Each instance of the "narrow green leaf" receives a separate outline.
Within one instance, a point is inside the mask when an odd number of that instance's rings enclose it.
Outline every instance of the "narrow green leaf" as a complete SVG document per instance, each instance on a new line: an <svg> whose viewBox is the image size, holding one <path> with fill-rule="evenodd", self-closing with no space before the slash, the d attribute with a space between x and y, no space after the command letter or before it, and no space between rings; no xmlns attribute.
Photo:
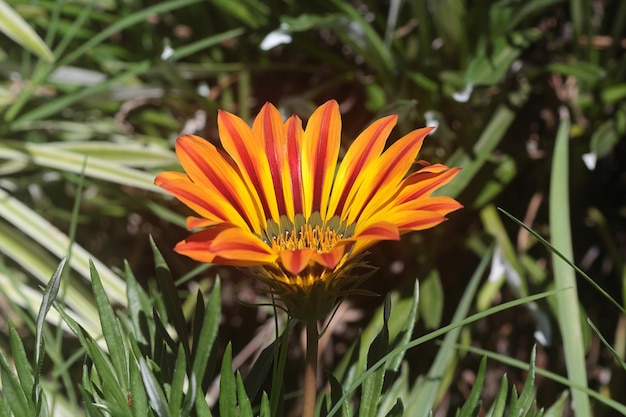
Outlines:
<svg viewBox="0 0 626 417"><path fill-rule="evenodd" d="M359 417L371 417L375 416L377 411L384 380L385 372L385 367L381 367L367 377L363 382L361 399L359 410ZM389 343L389 333L388 324L391 306L390 298L388 295L385 299L382 328L371 344L367 357L367 364L368 368L372 366L384 357L388 351Z"/></svg>
<svg viewBox="0 0 626 417"><path fill-rule="evenodd" d="M111 356L111 361L115 369L116 379L120 389L127 392L129 384L128 364L121 331L116 317L110 302L107 296L95 266L91 262L90 266L91 268L92 288L95 302L98 309L99 317L105 341Z"/></svg>
<svg viewBox="0 0 626 417"><path fill-rule="evenodd" d="M558 400L549 407L544 414L544 417L560 417L564 415L565 410L566 402L569 397L569 393L566 389L561 395Z"/></svg>
<svg viewBox="0 0 626 417"><path fill-rule="evenodd" d="M504 303L493 307L485 311L474 314L464 319L452 323L439 329L413 340L405 345L394 349L365 372L350 385L346 390L342 400L343 401L359 387L368 376L385 364L389 357L393 357L399 353L420 345L461 327L477 321L483 318L511 308L552 296L559 291L549 291ZM338 410L340 406L336 405L329 412L327 417L332 417ZM425 415L428 415L431 411L431 406L427 405ZM454 343L449 343L450 348L454 347ZM444 339L443 347L447 347ZM407 415L416 415L407 412ZM416 396L411 397L416 399Z"/></svg>
<svg viewBox="0 0 626 417"><path fill-rule="evenodd" d="M12 322L9 320L9 336L13 363L15 367L20 386L31 409L36 409L36 400L34 396L34 382L31 368L24 346L20 337Z"/></svg>
<svg viewBox="0 0 626 417"><path fill-rule="evenodd" d="M342 385L332 373L327 371L326 376L330 386L330 402L329 406L337 405L341 400L341 417L350 417L352 414L350 408L350 402L346 399L342 399L345 393L343 389Z"/></svg>
<svg viewBox="0 0 626 417"><path fill-rule="evenodd" d="M43 361L43 357L45 353L43 335L44 330L43 328L46 317L56 298L60 287L61 279L64 273L67 258L63 258L51 278L45 290L37 318L35 337L35 353L33 362L34 378L34 398L38 408L40 403L40 394L39 377Z"/></svg>
<svg viewBox="0 0 626 417"><path fill-rule="evenodd" d="M404 414L404 407L402 402L400 398L398 398L396 402L396 403L386 415L386 417L402 417Z"/></svg>
<svg viewBox="0 0 626 417"><path fill-rule="evenodd" d="M613 399L609 398L602 394L589 388L586 384L581 385L562 376L540 368L535 369L536 374L540 375L558 383L570 387L571 390L583 392L598 402L611 408L622 415L626 415L626 406ZM529 371L529 364L513 358L468 345L456 345L456 348L466 350L470 352L496 360L506 365L514 367L525 371Z"/></svg>
<svg viewBox="0 0 626 417"><path fill-rule="evenodd" d="M471 155L462 150L457 151L446 163L449 166L459 166L463 168L452 183L446 185L445 190L446 195L453 197L457 196L466 188L488 159L492 156L493 152L515 119L517 114L516 107L521 107L528 99L530 91L530 87L523 87L518 91L509 94L507 103L498 106L473 147Z"/></svg>
<svg viewBox="0 0 626 417"><path fill-rule="evenodd" d="M529 363L529 371L523 388L520 394L517 402L516 409L510 410L510 415L514 415L523 416L530 412L534 415L535 399L535 372L536 350L536 346L533 346Z"/></svg>
<svg viewBox="0 0 626 417"><path fill-rule="evenodd" d="M187 368L186 358L183 350L179 348L175 364L174 373L171 385L169 401L169 410L171 415L175 416L180 414L182 408L183 392L185 379Z"/></svg>
<svg viewBox="0 0 626 417"><path fill-rule="evenodd" d="M433 407L444 376L449 365L455 358L455 353L452 344L456 342L460 334L460 328L455 328L446 334L443 343L440 347L436 357L428 372L427 377L423 385L419 388L416 386L411 392L411 397L416 400L406 404L406 414L413 416L427 416ZM485 254L473 274L453 317L453 323L462 320L467 314L472 304L477 289L489 263L494 249L490 249Z"/></svg>
<svg viewBox="0 0 626 417"><path fill-rule="evenodd" d="M46 61L53 62L55 58L52 52L45 43L22 17L11 8L4 0L0 0L0 31L30 51Z"/></svg>
<svg viewBox="0 0 626 417"><path fill-rule="evenodd" d="M169 324L173 326L177 333L180 341L188 357L190 357L189 334L186 321L182 309L181 301L173 279L168 266L155 243L152 237L150 237L150 243L152 248L155 264L157 280L166 308L169 320Z"/></svg>
<svg viewBox="0 0 626 417"><path fill-rule="evenodd" d="M237 392L237 388L232 366L232 345L229 343L226 348L222 362L222 365L220 375L220 384L219 407L221 417L238 417L236 412L237 400L236 396Z"/></svg>
<svg viewBox="0 0 626 417"><path fill-rule="evenodd" d="M402 328L395 338L391 346L393 348L403 345L409 342L411 339L415 325L417 321L417 314L421 299L420 292L420 285L418 280L415 281L413 296L411 299L411 306L408 314L404 320ZM397 372L404 358L404 352L391 360L387 368L395 372ZM394 309L395 312L399 311L398 304ZM395 320L392 315L392 324Z"/></svg>
<svg viewBox="0 0 626 417"><path fill-rule="evenodd" d="M192 371L196 378L200 386L208 372L212 371L207 366L218 332L221 313L221 284L219 279L216 279L214 286L209 296L206 309L198 336L194 341Z"/></svg>
<svg viewBox="0 0 626 417"><path fill-rule="evenodd" d="M505 373L502 379L499 391L491 407L487 413L485 417L502 417L506 409L506 406L508 394L508 379Z"/></svg>
<svg viewBox="0 0 626 417"><path fill-rule="evenodd" d="M441 283L438 271L433 269L423 281L422 279L421 288L422 298L420 304L420 308L421 316L427 329L432 329L440 326L443 311L444 299L444 292Z"/></svg>
<svg viewBox="0 0 626 417"><path fill-rule="evenodd" d="M0 348L0 381L2 384L2 395L5 397L9 407L16 416L26 416L33 415L34 411L34 407L30 407L27 399L27 395L20 386L20 382L11 365L8 358Z"/></svg>
<svg viewBox="0 0 626 417"><path fill-rule="evenodd" d="M563 345L568 376L574 382L581 385L587 385L587 378L583 337L581 326L577 286L574 270L557 255L552 253L555 289L568 289L558 293L556 299L558 312L557 317L563 340ZM562 109L560 125L557 134L553 158L550 186L549 207L550 229L553 245L568 259L573 259L572 239L570 221L569 190L569 149L568 145L570 125L566 109ZM589 397L583 392L575 390L572 395L576 408L576 416L585 417L591 416Z"/></svg>
<svg viewBox="0 0 626 417"><path fill-rule="evenodd" d="M271 413L270 404L267 393L264 391L262 395L260 409L260 413L259 417L272 417Z"/></svg>
<svg viewBox="0 0 626 417"><path fill-rule="evenodd" d="M140 358L139 361L140 369L145 388L153 408L158 417L170 417L170 415L164 393L155 377L148 367L144 358Z"/></svg>
<svg viewBox="0 0 626 417"><path fill-rule="evenodd" d="M129 371L130 375L130 396L129 398L133 415L133 417L148 417L149 408L148 407L148 400L146 390L144 386L138 361L132 361Z"/></svg>
<svg viewBox="0 0 626 417"><path fill-rule="evenodd" d="M32 239L60 258L65 256L70 242L69 237L36 212L0 188L0 216L16 227ZM109 295L115 303L126 304L123 281L112 271L101 262L94 259L93 262L96 266L104 283L109 291ZM74 244L72 251L72 259L68 262L71 267L85 277L89 277L89 263L94 257L81 246ZM78 164L78 173L82 165L82 158ZM47 239L40 239L44 234Z"/></svg>
<svg viewBox="0 0 626 417"><path fill-rule="evenodd" d="M612 346L608 342L600 332L599 330L591 320L590 318L587 318L587 322L591 328L598 337L602 343L611 353L618 364L626 371L626 362Z"/></svg>
<svg viewBox="0 0 626 417"><path fill-rule="evenodd" d="M81 89L73 93L62 95L55 99L40 106L36 107L17 118L11 125L11 129L21 129L27 127L30 122L43 119L55 114L84 99L95 94L111 89L114 85L119 83L126 78L137 76L144 73L150 69L152 65L150 61L146 60L135 64L128 70L121 73L113 77L106 81Z"/></svg>
<svg viewBox="0 0 626 417"><path fill-rule="evenodd" d="M204 397L205 396L196 396L196 401L195 401L197 417L212 417L212 415L209 407Z"/></svg>
<svg viewBox="0 0 626 417"><path fill-rule="evenodd" d="M578 267L560 251L555 246L551 244L534 230L526 225L503 209L498 207L498 210L504 214L520 226L528 231L535 237L545 246L549 248L553 256L555 255L577 272L590 284L608 300L624 314L626 314L626 309L619 304L612 296L601 287L588 275Z"/></svg>
<svg viewBox="0 0 626 417"><path fill-rule="evenodd" d="M239 411L238 416L241 417L254 417L250 400L247 395L243 380L239 372L237 372L236 377L237 389L238 411Z"/></svg>
<svg viewBox="0 0 626 417"><path fill-rule="evenodd" d="M475 411L479 406L480 399L484 384L485 380L486 370L486 357L483 357L481 361L477 375L473 386L467 399L461 409L458 415L460 417L470 417L474 415Z"/></svg>

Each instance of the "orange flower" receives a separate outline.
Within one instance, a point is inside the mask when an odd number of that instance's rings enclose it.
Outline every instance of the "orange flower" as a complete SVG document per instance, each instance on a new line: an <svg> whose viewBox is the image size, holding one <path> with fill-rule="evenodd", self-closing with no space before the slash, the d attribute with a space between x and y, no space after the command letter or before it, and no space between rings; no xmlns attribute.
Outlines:
<svg viewBox="0 0 626 417"><path fill-rule="evenodd" d="M292 116L284 123L278 110L269 103L264 106L251 127L235 115L221 110L218 115L218 129L224 152L198 136L184 135L176 141L176 153L186 173L163 172L154 181L200 215L187 218L188 229L197 231L176 245L175 251L201 262L250 267L255 277L266 283L285 304L290 315L301 320L319 319L331 310L337 298L352 292L363 276L353 272L356 266L363 266L361 260L364 250L380 240L398 240L402 234L435 226L445 220L445 215L463 206L446 196L431 197L432 192L450 181L460 170L439 164L429 165L407 175L430 128L418 129L401 138L383 152L386 140L397 121L397 116L387 116L376 121L357 137L347 151L342 161L338 163L341 134L341 120L337 102L329 101L314 111L304 130L300 118Z"/></svg>

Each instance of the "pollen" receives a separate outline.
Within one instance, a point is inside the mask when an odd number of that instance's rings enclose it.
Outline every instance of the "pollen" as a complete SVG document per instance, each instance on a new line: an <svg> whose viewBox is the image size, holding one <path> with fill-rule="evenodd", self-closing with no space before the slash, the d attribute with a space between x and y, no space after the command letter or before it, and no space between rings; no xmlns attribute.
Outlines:
<svg viewBox="0 0 626 417"><path fill-rule="evenodd" d="M313 226L309 224L304 224L298 231L294 230L285 232L277 236L272 237L271 245L273 250L279 251L284 250L298 250L310 248L315 250L319 253L325 253L330 252L335 245L343 239L343 233L339 233L331 228L319 226Z"/></svg>

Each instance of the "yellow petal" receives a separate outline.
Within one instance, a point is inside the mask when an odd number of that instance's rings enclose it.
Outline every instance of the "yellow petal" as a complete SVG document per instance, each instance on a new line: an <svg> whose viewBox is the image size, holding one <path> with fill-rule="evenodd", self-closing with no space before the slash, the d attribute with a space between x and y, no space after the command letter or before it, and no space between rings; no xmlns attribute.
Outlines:
<svg viewBox="0 0 626 417"><path fill-rule="evenodd" d="M337 102L332 100L322 105L313 113L308 122L302 138L302 174L304 202L304 216L308 219L313 212L320 212L321 216L325 215L335 170L340 145L341 125L341 118Z"/></svg>
<svg viewBox="0 0 626 417"><path fill-rule="evenodd" d="M265 217L261 210L258 195L246 185L239 172L229 159L215 148L212 144L202 138L192 135L186 135L179 138L176 142L176 153L183 167L193 182L201 186L205 186L213 195L213 190L228 201L241 216L245 218L251 229L258 233L265 224Z"/></svg>
<svg viewBox="0 0 626 417"><path fill-rule="evenodd" d="M397 114L379 119L373 123L356 138L346 153L337 172L334 183L328 209L327 218L331 218L334 215L338 215L343 219L346 201L351 192L353 196L360 184L366 172L369 171L371 163L380 156L386 141L397 120Z"/></svg>
<svg viewBox="0 0 626 417"><path fill-rule="evenodd" d="M364 220L376 213L382 214L380 208L397 194L400 183L415 159L421 147L423 139L433 128L424 128L413 131L397 141L382 154L365 174L362 184L358 191L353 194L353 200L349 197L348 223Z"/></svg>
<svg viewBox="0 0 626 417"><path fill-rule="evenodd" d="M233 159L241 171L242 175L249 187L255 190L260 199L263 209L265 218L279 219L278 207L268 161L266 157L265 140L264 135L254 135L250 127L239 117L225 111L218 111L218 129L221 142L225 150Z"/></svg>

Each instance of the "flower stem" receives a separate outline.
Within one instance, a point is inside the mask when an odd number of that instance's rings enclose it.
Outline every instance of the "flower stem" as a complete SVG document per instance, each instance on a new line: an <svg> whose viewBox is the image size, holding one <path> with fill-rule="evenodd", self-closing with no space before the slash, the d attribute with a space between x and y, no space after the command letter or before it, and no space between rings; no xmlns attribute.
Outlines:
<svg viewBox="0 0 626 417"><path fill-rule="evenodd" d="M307 338L306 357L306 364L304 382L303 411L302 417L314 417L315 411L317 384L317 369L318 347L318 335L317 320L306 321Z"/></svg>

